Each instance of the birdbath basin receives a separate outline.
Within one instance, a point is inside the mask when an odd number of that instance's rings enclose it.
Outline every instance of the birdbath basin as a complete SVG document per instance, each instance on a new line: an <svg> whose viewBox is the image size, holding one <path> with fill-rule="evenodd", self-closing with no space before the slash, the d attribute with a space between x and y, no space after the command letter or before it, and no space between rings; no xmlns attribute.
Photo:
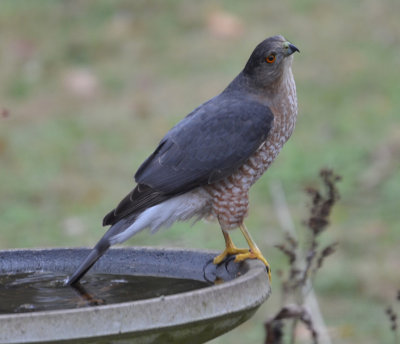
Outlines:
<svg viewBox="0 0 400 344"><path fill-rule="evenodd" d="M112 248L96 263L77 288L64 286L63 282L88 253L89 249L68 249L11 250L0 251L0 343L192 343L203 343L232 329L250 318L271 293L265 266L260 261L254 260L236 263L231 259L217 266L211 263L216 252L192 250L141 248ZM17 304L11 295L22 298L27 292L28 298ZM68 302L64 302L64 294L68 295Z"/></svg>

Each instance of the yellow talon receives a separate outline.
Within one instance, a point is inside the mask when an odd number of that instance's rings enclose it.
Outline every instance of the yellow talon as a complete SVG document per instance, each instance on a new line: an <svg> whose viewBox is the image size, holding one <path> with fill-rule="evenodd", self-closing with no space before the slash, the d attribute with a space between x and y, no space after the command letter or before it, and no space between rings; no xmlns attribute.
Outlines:
<svg viewBox="0 0 400 344"><path fill-rule="evenodd" d="M225 238L226 247L224 251L219 255L214 258L213 263L216 265L220 264L227 256L231 255L244 254L250 250L246 249L237 248L232 241L228 234L224 231L223 230L224 240Z"/></svg>
<svg viewBox="0 0 400 344"><path fill-rule="evenodd" d="M247 249L236 248L235 246L227 248L220 254L213 259L213 263L216 265L220 264L227 256L232 255L244 254L249 253L249 250Z"/></svg>
<svg viewBox="0 0 400 344"><path fill-rule="evenodd" d="M233 243L227 232L223 231L223 235L225 240L226 247L224 251L219 255L214 258L213 263L217 265L221 263L228 255L236 255L234 262L239 262L243 261L247 259L259 259L265 264L270 282L271 280L271 271L270 266L255 243L252 239L247 229L243 222L239 227L247 242L250 248L251 249L241 249L236 247Z"/></svg>
<svg viewBox="0 0 400 344"><path fill-rule="evenodd" d="M236 255L234 262L239 262L243 261L247 259L258 259L262 261L265 264L270 282L271 280L271 271L269 263L267 261L259 250L254 251L252 250L251 250L246 253L244 253Z"/></svg>
<svg viewBox="0 0 400 344"><path fill-rule="evenodd" d="M269 279L270 282L271 280L271 271L270 266L266 259L263 256L261 252L255 243L252 239L244 223L242 223L239 227L247 242L249 244L250 250L247 255L246 253L236 256L235 261L242 261L246 259L258 259L262 261L265 265L266 266Z"/></svg>

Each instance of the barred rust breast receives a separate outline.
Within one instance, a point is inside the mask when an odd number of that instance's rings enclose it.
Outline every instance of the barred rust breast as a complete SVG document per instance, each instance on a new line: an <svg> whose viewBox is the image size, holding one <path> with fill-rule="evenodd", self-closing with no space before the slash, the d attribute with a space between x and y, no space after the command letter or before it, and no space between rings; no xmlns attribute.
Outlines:
<svg viewBox="0 0 400 344"><path fill-rule="evenodd" d="M280 96L274 97L269 101L270 107L274 115L274 122L273 127L267 138L267 140L261 144L258 150L250 157L246 163L237 170L234 174L223 180L206 187L207 191L212 195L211 212L208 217L217 218L222 228L226 230L237 228L247 215L249 202L248 193L251 186L260 178L277 156L285 143L290 137L294 129L297 116L297 100L295 84L291 70L289 70L281 84L280 88L276 90Z"/></svg>

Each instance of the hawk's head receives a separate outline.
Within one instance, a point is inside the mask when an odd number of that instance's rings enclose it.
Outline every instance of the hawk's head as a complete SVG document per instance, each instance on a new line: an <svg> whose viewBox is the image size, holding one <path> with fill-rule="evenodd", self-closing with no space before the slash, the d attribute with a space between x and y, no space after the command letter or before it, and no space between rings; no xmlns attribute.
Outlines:
<svg viewBox="0 0 400 344"><path fill-rule="evenodd" d="M291 68L292 54L297 51L299 52L299 49L291 43L286 40L283 36L278 35L268 38L262 42L255 48L248 61L243 71L244 74L250 76L251 80L254 81L257 87L265 88L273 85L281 79L285 72L285 70Z"/></svg>

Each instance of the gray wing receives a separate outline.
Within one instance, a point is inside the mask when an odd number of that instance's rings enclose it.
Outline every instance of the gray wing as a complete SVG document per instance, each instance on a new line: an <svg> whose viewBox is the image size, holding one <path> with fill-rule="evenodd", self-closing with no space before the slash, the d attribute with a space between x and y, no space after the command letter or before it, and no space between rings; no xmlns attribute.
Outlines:
<svg viewBox="0 0 400 344"><path fill-rule="evenodd" d="M106 215L103 221L103 225L113 225L119 221L128 217L132 223L138 214L148 208L176 195L181 194L199 186L215 182L228 176L241 166L256 150L266 138L271 128L273 121L273 114L267 106L248 100L228 97L221 94L200 106L180 122L167 133L151 156L141 165L135 175L135 179L138 184L119 204L116 208Z"/></svg>
<svg viewBox="0 0 400 344"><path fill-rule="evenodd" d="M189 191L195 187L220 180L230 175L242 165L256 150L266 138L271 128L273 120L273 114L268 107L257 102L244 99L217 97L201 106L170 130L160 143L155 151L140 167L135 176L136 183L146 185L153 189L166 194L175 194Z"/></svg>

